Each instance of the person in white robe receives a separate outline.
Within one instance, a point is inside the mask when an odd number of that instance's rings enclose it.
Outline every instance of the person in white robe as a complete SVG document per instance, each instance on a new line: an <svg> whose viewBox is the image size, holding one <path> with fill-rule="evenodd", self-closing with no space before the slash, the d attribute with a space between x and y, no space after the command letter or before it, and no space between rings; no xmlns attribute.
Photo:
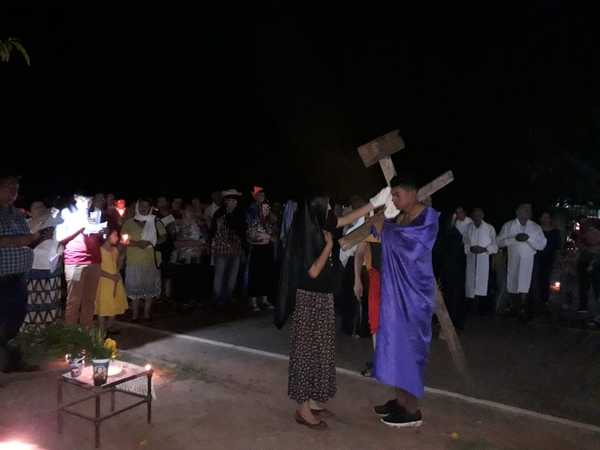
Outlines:
<svg viewBox="0 0 600 450"><path fill-rule="evenodd" d="M467 216L465 211L463 207L458 207L455 211L453 217L453 221L454 225L459 231L464 238L464 236L468 226L472 223L472 219Z"/></svg>
<svg viewBox="0 0 600 450"><path fill-rule="evenodd" d="M535 254L545 248L547 241L542 229L539 225L530 220L532 216L532 208L530 204L521 204L517 210L517 218L508 222L504 225L498 238L498 246L508 248L507 291L513 296L513 306L510 314L518 313L523 320L531 319L533 314L531 301L527 301L532 278L533 267Z"/></svg>
<svg viewBox="0 0 600 450"><path fill-rule="evenodd" d="M466 260L465 297L474 301L477 297L479 313L483 314L490 311L488 303L488 286L490 266L490 255L494 255L498 252L498 248L496 240L496 233L494 227L484 221L484 213L482 209L476 207L471 216L473 221L466 229L463 238L465 248Z"/></svg>

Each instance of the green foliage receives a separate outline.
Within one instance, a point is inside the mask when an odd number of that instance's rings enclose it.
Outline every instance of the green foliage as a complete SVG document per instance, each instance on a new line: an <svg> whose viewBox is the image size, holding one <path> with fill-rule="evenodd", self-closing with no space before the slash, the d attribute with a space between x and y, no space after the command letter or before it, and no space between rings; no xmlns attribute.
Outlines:
<svg viewBox="0 0 600 450"><path fill-rule="evenodd" d="M105 359L114 357L116 352L114 347L107 346L102 331L95 328L88 330L79 326L60 324L54 324L40 330L21 333L17 339L20 347L29 355L31 359L36 361L63 358L67 353L76 356L83 352L89 357L95 359Z"/></svg>
<svg viewBox="0 0 600 450"><path fill-rule="evenodd" d="M11 54L14 52L18 52L24 59L27 65L30 66L31 64L30 58L27 51L18 38L11 37L6 40L0 40L0 61L6 63L10 61Z"/></svg>

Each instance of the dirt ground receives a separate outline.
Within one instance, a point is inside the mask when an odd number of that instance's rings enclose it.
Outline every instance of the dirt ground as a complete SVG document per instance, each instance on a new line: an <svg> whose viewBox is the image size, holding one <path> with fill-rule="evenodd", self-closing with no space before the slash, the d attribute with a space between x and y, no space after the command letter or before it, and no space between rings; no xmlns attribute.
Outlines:
<svg viewBox="0 0 600 450"><path fill-rule="evenodd" d="M157 370L156 382L157 392L152 425L146 425L144 407L135 409L102 424L102 448L107 450L150 449L324 449L518 450L590 450L599 448L600 434L531 418L504 413L497 410L427 394L423 402L424 426L417 430L394 430L381 425L370 411L372 405L388 400L390 389L359 377L338 374L338 395L328 406L336 415L329 423L329 429L321 432L312 431L293 422L294 405L287 399L287 362L281 359L224 348L179 338L156 335L148 330L125 329L121 341L131 340L125 358L141 365L150 361ZM66 417L64 435L56 434L56 381L60 371L55 370L24 375L2 375L0 382L0 443L15 439L48 450L81 450L93 448L93 426L75 417ZM66 392L67 399L81 395L70 387ZM117 407L125 401L117 398Z"/></svg>
<svg viewBox="0 0 600 450"><path fill-rule="evenodd" d="M474 384L465 387L454 367L446 343L440 340L433 340L426 378L426 385L574 420L600 425L600 361L597 356L600 349L600 332L556 326L543 320L528 324L522 324L515 320L488 317L470 316L465 330L460 336ZM199 310L188 315L161 314L151 327L287 355L289 338L286 329L278 330L273 326L271 314L245 316L243 311L235 310L217 313ZM338 332L337 341L337 366L359 372L372 357L371 339L355 339Z"/></svg>

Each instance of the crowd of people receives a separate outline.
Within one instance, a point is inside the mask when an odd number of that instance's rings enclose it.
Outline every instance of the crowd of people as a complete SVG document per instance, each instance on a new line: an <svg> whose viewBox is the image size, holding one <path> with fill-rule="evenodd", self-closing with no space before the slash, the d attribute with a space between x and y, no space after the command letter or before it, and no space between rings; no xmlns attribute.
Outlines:
<svg viewBox="0 0 600 450"><path fill-rule="evenodd" d="M110 194L98 193L92 196L76 193L62 205L36 200L27 208L14 208L20 182L17 176L4 176L0 181L2 185L0 244L0 278L3 295L15 300L2 302L2 345L5 349L21 328L36 329L62 318L66 324L88 327L97 324L107 333L118 333L113 320L129 310L131 322L152 321L155 299L171 300L178 311L184 314L202 304L225 308L236 300L246 302L252 312L274 309L272 303L277 286L280 243L286 236L295 203L291 201L284 205L269 202L263 188L255 187L247 196L235 189L213 192L211 204L203 204L197 197L190 200L141 197L129 203ZM4 368L19 367L22 362L15 348L1 361ZM241 205L244 197L252 198L248 206Z"/></svg>
<svg viewBox="0 0 600 450"><path fill-rule="evenodd" d="M159 298L171 299L179 311L186 312L204 302L222 308L241 300L253 312L275 309L275 323L279 328L291 317L289 396L298 403L296 422L321 430L326 412L322 404L335 395L335 339L337 314L345 334L373 338L374 360L362 373L396 388L396 398L373 409L389 426L418 426L422 420L417 401L423 394L423 371L426 364L434 319L436 281L456 329L463 330L468 313L513 315L526 322L543 310L549 299L551 275L564 240L547 211L535 223L531 204L519 205L515 218L504 224L499 233L485 219L484 210L475 207L470 214L458 207L447 225L440 225L440 214L431 207L431 202L417 202L414 178L399 179L368 201L354 195L346 207L334 204L323 195L299 202L270 203L264 189L256 186L249 194L252 203L243 208L244 194L235 188L213 193L209 206L196 199L139 198L129 204L113 195L76 193L62 209L35 200L26 212L13 207L20 187L18 176L0 176L0 366L5 371L29 369L11 340L18 334L27 315L26 326L43 326L62 317L62 293L65 287L64 323L89 327L97 325L107 334L117 333L113 320L130 309L132 321L153 321L153 302ZM599 221L587 220L582 226L577 267L579 286L579 312L586 312L590 288L599 297L600 231ZM372 227L369 238L350 249L340 250L337 239L361 226L378 208L385 211L386 221Z"/></svg>
<svg viewBox="0 0 600 450"><path fill-rule="evenodd" d="M438 244L436 269L449 311L456 327L460 330L464 328L466 317L470 311L483 315L497 313L509 316L517 316L524 321L530 321L536 312L543 312L550 292L550 279L554 264L562 245L559 231L552 224L551 216L545 212L541 215L541 226L532 220L533 211L531 204L522 204L517 208L516 218L504 224L498 235L494 226L485 221L484 211L480 208L474 208L469 217L463 208L457 208L449 227L442 231Z"/></svg>
<svg viewBox="0 0 600 450"><path fill-rule="evenodd" d="M496 314L509 317L517 317L524 322L529 322L537 316L550 316L549 299L552 293L561 300L561 310L570 311L583 320L590 319L587 326L600 327L600 317L588 308L589 298L599 299L600 293L600 280L597 269L600 255L600 220L592 217L579 217L562 226L564 217L542 210L537 223L532 220L533 213L531 204L521 204L516 211L516 218L504 224L497 236L494 226L484 221L485 214L481 208L474 208L469 218L462 208L457 208L450 224L442 229L434 253L435 268L450 313L456 327L460 330L464 328L467 315L472 312L482 315ZM571 305L572 297L576 297L579 303ZM571 272L575 275L568 279Z"/></svg>

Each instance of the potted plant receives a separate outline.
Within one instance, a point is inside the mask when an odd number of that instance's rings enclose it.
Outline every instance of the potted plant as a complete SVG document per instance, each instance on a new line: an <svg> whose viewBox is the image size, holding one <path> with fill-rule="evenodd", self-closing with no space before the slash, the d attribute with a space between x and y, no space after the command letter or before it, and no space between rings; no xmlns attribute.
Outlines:
<svg viewBox="0 0 600 450"><path fill-rule="evenodd" d="M111 339L105 339L102 330L98 329L92 329L90 333L91 340L90 347L87 351L92 361L94 385L99 386L107 382L109 366L111 359L115 359L118 353L116 342Z"/></svg>
<svg viewBox="0 0 600 450"><path fill-rule="evenodd" d="M111 339L104 339L104 333L99 329L89 330L80 326L61 324L54 324L43 329L19 334L20 347L35 361L64 358L69 365L72 377L78 377L81 373L85 359L91 360L94 372L94 382L101 386L106 382L110 360L117 357L117 343Z"/></svg>

